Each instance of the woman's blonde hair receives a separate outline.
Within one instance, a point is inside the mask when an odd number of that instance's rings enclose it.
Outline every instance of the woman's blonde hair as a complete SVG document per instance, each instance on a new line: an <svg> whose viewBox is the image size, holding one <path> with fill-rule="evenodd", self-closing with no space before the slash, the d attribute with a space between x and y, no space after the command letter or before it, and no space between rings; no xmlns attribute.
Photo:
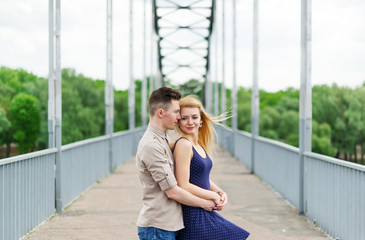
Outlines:
<svg viewBox="0 0 365 240"><path fill-rule="evenodd" d="M216 138L218 137L213 125L214 124L220 125L226 128L228 128L219 122L221 122L229 118L226 112L218 116L212 116L206 112L200 100L197 96L193 95L189 95L182 98L179 102L180 110L185 107L192 108L198 108L200 113L202 123L199 129L198 134L198 144L204 148L208 154L211 154L214 146L214 135ZM176 128L180 137L185 135L179 127Z"/></svg>

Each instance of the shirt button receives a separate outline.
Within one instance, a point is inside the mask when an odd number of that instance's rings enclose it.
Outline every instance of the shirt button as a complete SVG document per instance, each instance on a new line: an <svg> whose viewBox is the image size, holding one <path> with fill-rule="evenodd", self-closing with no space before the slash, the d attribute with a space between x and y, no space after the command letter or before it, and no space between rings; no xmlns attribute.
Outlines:
<svg viewBox="0 0 365 240"><path fill-rule="evenodd" d="M168 174L165 175L168 176Z"/></svg>

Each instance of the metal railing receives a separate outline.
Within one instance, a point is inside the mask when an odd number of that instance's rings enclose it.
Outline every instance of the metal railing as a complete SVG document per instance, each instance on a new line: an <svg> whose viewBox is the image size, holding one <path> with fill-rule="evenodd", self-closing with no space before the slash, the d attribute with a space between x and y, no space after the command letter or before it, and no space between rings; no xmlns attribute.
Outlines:
<svg viewBox="0 0 365 240"><path fill-rule="evenodd" d="M0 160L0 238L5 240L18 239L30 231L45 220L55 214L55 181L54 162L56 149L47 149L49 150L40 151Z"/></svg>
<svg viewBox="0 0 365 240"><path fill-rule="evenodd" d="M43 222L55 214L55 192L57 191L55 181L56 171L60 171L61 180L61 200L65 207L98 181L106 176L110 173L110 154L112 154L112 160L113 169L127 160L135 154L137 144L143 133L146 128L140 128L135 130L122 132L113 134L113 151L109 154L109 146L110 140L108 136L104 136L86 140L62 146L62 150L61 169L55 169L55 156L58 149L50 149L31 153L0 160L0 239L12 240L13 239L19 239Z"/></svg>
<svg viewBox="0 0 365 240"><path fill-rule="evenodd" d="M136 153L137 148L139 140L140 140L146 128L139 128L139 129L132 131L125 131L113 134L113 168L120 165L127 160Z"/></svg>
<svg viewBox="0 0 365 240"><path fill-rule="evenodd" d="M255 167L254 172L263 180L270 185L293 205L298 209L299 203L299 149L280 142L260 137L256 138L256 147L257 151L255 151Z"/></svg>
<svg viewBox="0 0 365 240"><path fill-rule="evenodd" d="M104 136L96 138L90 139L62 146L61 175L61 193L63 205L62 209L80 196L79 195L98 181L98 180L103 178L109 174L109 147L108 149L109 139L107 136Z"/></svg>
<svg viewBox="0 0 365 240"><path fill-rule="evenodd" d="M305 153L305 171L306 216L318 225L318 226L336 239L340 239L361 240L365 239L365 166L360 165L313 153Z"/></svg>
<svg viewBox="0 0 365 240"><path fill-rule="evenodd" d="M304 212L306 216L330 236L336 239L361 240L365 239L365 166L359 165L322 155L309 152L304 152L305 163L304 188L304 201L305 207ZM254 173L290 202L294 207L298 208L299 204L299 187L300 181L299 176L299 149L295 147L276 141L261 137L255 139L256 149L254 155ZM229 151L235 157L248 167L251 168L251 147L252 141L251 134L237 131L236 132L230 131L221 127L217 127L218 139L218 143Z"/></svg>
<svg viewBox="0 0 365 240"><path fill-rule="evenodd" d="M365 231L363 227L365 223L365 166L351 163L318 154L306 152L305 157L304 193L305 213L308 218L333 237L341 239L365 240ZM0 161L0 239L18 239L55 214L55 158L56 148L4 159ZM62 147L61 181L63 202L69 204L87 189L99 180L109 174L109 137L104 136L70 144ZM293 206L298 208L299 200L299 149L283 143L264 138L258 137L256 141L254 172L290 202ZM219 143L244 164L250 168L252 161L251 146L252 142L251 134L238 131L233 132L223 128L217 127ZM133 131L127 131L113 134L113 142L112 163L114 169L135 154L137 144L145 129L141 128Z"/></svg>

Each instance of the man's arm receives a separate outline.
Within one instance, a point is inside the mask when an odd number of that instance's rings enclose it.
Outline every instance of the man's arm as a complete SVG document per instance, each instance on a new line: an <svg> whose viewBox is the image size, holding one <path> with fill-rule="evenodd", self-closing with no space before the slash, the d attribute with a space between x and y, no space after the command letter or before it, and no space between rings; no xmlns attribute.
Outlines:
<svg viewBox="0 0 365 240"><path fill-rule="evenodd" d="M214 201L210 200L203 199L193 195L179 186L175 186L173 187L165 190L165 192L168 197L169 198L174 200L182 204L194 207L198 207L202 208L207 211L213 211L215 207L215 205Z"/></svg>

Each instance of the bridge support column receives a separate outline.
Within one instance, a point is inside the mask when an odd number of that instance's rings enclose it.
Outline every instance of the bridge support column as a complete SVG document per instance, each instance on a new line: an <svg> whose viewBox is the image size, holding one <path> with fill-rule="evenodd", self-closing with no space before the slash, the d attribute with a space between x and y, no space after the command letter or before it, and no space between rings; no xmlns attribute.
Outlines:
<svg viewBox="0 0 365 240"><path fill-rule="evenodd" d="M312 99L311 76L311 0L302 0L301 3L301 82L300 89L299 128L300 129L299 136L299 145L300 151L299 155L300 159L299 170L299 208L298 210L299 214L304 214L306 211L305 202L305 173L304 156L304 152L311 151L312 118Z"/></svg>
<svg viewBox="0 0 365 240"><path fill-rule="evenodd" d="M214 115L216 115L216 117L219 113L219 99L218 76L218 35L218 25L216 20L215 22L215 75L214 94ZM215 9L215 14L217 14L217 12Z"/></svg>
<svg viewBox="0 0 365 240"><path fill-rule="evenodd" d="M143 0L143 46L143 71L142 90L142 104L141 108L142 114L141 112L142 118L142 125L144 128L147 124L147 85L146 66L146 37L147 39L146 32L146 0Z"/></svg>
<svg viewBox="0 0 365 240"><path fill-rule="evenodd" d="M63 205L62 192L61 169L62 171L62 152L61 148L62 144L62 89L61 68L60 25L61 21L60 6L60 0L49 0L49 69L48 90L49 94L48 99L48 118L49 144L49 148L57 148L55 159L56 171L55 190L56 212L62 212Z"/></svg>
<svg viewBox="0 0 365 240"><path fill-rule="evenodd" d="M225 60L225 1L222 1L222 76L221 95L221 113L225 113L226 111L226 96L225 77L225 66L226 68L225 62L226 58ZM226 121L223 121L224 124L226 124Z"/></svg>
<svg viewBox="0 0 365 240"><path fill-rule="evenodd" d="M233 82L232 91L231 95L232 113L232 127L233 131L236 131L238 126L237 125L237 89L236 68L236 0L232 0L232 21L232 30L233 34L232 39L232 50L233 48L232 55L233 75L232 74Z"/></svg>
<svg viewBox="0 0 365 240"><path fill-rule="evenodd" d="M133 71L134 67L133 64L134 60L133 55L133 0L130 0L129 3L130 3L129 22L129 64L130 84L128 94L128 103L129 109L128 113L129 117L129 129L132 130L135 128L135 93L134 76Z"/></svg>
<svg viewBox="0 0 365 240"><path fill-rule="evenodd" d="M114 91L112 79L112 0L107 0L107 33L106 31L107 39L107 64L105 88L105 128L105 133L109 138L109 148L108 152L109 158L109 171L112 172L114 167L113 160L113 137L112 135L114 131Z"/></svg>
<svg viewBox="0 0 365 240"><path fill-rule="evenodd" d="M254 0L253 17L253 80L251 98L251 128L252 138L251 149L252 147L251 156L251 173L254 174L255 160L255 140L259 134L259 99L258 76L258 46L259 42L258 37L258 0Z"/></svg>

